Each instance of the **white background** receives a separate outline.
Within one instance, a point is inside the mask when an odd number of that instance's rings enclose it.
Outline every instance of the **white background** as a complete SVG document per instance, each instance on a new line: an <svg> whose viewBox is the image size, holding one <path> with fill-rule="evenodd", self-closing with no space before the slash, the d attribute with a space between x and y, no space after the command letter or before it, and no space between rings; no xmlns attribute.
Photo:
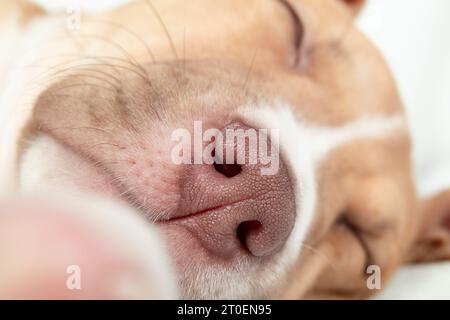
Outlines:
<svg viewBox="0 0 450 320"><path fill-rule="evenodd" d="M365 32L377 45L385 55L397 79L400 90L407 109L415 143L414 157L416 161L416 174L420 191L424 194L435 192L445 187L450 187L450 0L370 0L359 22Z"/></svg>

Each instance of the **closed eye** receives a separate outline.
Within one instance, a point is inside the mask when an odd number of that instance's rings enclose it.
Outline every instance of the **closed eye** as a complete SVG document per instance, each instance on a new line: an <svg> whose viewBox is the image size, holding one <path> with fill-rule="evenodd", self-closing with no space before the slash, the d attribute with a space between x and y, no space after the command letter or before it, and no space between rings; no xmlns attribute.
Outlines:
<svg viewBox="0 0 450 320"><path fill-rule="evenodd" d="M304 26L301 18L298 13L288 0L277 0L287 9L292 19L293 24L294 28L294 43L295 49L294 66L296 66L300 63L301 57L301 48L303 43L304 33Z"/></svg>
<svg viewBox="0 0 450 320"><path fill-rule="evenodd" d="M346 217L342 217L338 222L338 224L341 224L347 228L355 237L361 245L364 251L366 256L365 261L365 266L363 272L365 272L369 266L374 264L374 259L371 250L363 236L362 232L347 218Z"/></svg>

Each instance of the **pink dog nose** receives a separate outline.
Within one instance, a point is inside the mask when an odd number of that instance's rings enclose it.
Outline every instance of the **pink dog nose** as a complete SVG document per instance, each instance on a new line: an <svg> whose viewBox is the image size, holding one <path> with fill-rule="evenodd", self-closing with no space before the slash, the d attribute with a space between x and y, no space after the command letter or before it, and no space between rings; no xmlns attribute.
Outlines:
<svg viewBox="0 0 450 320"><path fill-rule="evenodd" d="M181 212L188 212L174 222L185 226L203 245L207 250L215 255L223 257L230 257L240 252L246 252L258 257L271 255L279 251L283 246L292 230L295 220L295 204L293 188L286 167L282 159L278 158L277 169L269 174L264 174L262 170L270 165L261 163L261 154L257 154L257 163L251 161L249 143L243 148L236 144L232 147L236 160L239 152L245 152L245 164L229 163L221 164L218 160L212 165L195 165L187 166L182 185L182 195ZM267 150L271 151L271 142L266 139ZM275 159L278 155L272 154L270 158Z"/></svg>

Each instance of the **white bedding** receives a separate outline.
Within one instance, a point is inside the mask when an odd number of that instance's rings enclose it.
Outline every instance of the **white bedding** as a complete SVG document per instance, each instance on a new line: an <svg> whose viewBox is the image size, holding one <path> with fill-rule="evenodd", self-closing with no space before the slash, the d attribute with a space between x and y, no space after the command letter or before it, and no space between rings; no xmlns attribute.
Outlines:
<svg viewBox="0 0 450 320"><path fill-rule="evenodd" d="M397 79L403 99L406 105L414 141L415 176L420 193L425 196L450 186L450 5L450 1L446 0L425 1L421 0L368 0L368 5L358 22L363 30L378 46L385 55ZM450 262L440 264L415 266L402 268L392 282L378 298L391 299L450 298ZM44 0L35 0L54 9L66 9L72 3L80 3L84 10L105 8L129 0L68 0L64 1Z"/></svg>

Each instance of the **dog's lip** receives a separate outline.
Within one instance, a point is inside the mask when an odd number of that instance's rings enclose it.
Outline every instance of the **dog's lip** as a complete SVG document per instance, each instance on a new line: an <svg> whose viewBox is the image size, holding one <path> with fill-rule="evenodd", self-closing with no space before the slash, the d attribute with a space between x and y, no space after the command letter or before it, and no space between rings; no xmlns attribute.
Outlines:
<svg viewBox="0 0 450 320"><path fill-rule="evenodd" d="M249 202L254 200L254 198L245 198L238 201L230 202L191 213L175 216L171 218L154 221L156 227L160 229L170 248L185 248L185 256L187 251L189 256L193 256L202 261L203 266L214 265L231 266L238 259L248 259L252 256L244 245L240 243L237 234L233 241L237 244L235 244L234 252L226 254L218 254L205 243L205 239L202 235L206 230L202 231L205 221L213 221L218 215L222 216L245 207ZM179 258L175 259L183 264L191 258ZM265 257L253 257L262 261Z"/></svg>
<svg viewBox="0 0 450 320"><path fill-rule="evenodd" d="M164 224L168 224L185 221L193 219L215 212L220 211L227 208L232 208L243 204L248 201L252 200L252 198L244 198L242 199L214 206L204 209L190 213L182 214L178 214L174 216L166 218L161 218L156 220L155 223L163 225Z"/></svg>

